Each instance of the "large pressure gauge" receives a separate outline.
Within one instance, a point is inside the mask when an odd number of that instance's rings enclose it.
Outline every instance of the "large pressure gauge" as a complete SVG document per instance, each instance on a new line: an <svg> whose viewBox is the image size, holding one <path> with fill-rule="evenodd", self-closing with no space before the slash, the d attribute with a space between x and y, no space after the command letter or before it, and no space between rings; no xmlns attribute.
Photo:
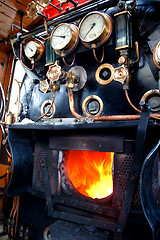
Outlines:
<svg viewBox="0 0 160 240"><path fill-rule="evenodd" d="M72 24L62 23L63 24L59 24L57 27L56 26L52 32L51 37L51 45L56 53L59 55L64 56L72 51L76 46L78 42L78 29L76 25Z"/></svg>
<svg viewBox="0 0 160 240"><path fill-rule="evenodd" d="M35 60L39 60L41 57L44 51L44 47L42 43L40 41L34 40L32 40L28 42L25 47L25 54L30 60L34 59Z"/></svg>
<svg viewBox="0 0 160 240"><path fill-rule="evenodd" d="M87 47L91 48L95 48L101 45L106 41L108 40L112 32L112 21L110 17L106 14L95 11L88 14L81 20L79 28L79 36L83 44Z"/></svg>

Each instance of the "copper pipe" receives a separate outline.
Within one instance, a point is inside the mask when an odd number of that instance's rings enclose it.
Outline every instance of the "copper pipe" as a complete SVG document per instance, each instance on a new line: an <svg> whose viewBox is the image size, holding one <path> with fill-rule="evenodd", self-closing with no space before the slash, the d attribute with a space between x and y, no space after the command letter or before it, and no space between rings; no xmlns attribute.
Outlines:
<svg viewBox="0 0 160 240"><path fill-rule="evenodd" d="M9 157L12 158L12 156L7 147L6 145L5 148L5 149Z"/></svg>
<svg viewBox="0 0 160 240"><path fill-rule="evenodd" d="M135 61L136 62L138 62L140 58L139 50L139 46L138 42L135 42L135 46L136 50L137 58Z"/></svg>
<svg viewBox="0 0 160 240"><path fill-rule="evenodd" d="M36 122L40 119L47 115L51 109L53 105L54 101L55 98L53 96L52 102L50 106L46 112L46 113L43 114L34 121Z"/></svg>
<svg viewBox="0 0 160 240"><path fill-rule="evenodd" d="M121 121L130 120L136 120L140 119L140 115L114 115L110 116L104 116L92 117L88 117L94 120L95 121L118 121L123 120ZM69 104L71 112L73 116L79 119L79 118L84 119L85 117L78 114L75 109L74 102L73 90L71 89L68 90L69 100Z"/></svg>
<svg viewBox="0 0 160 240"><path fill-rule="evenodd" d="M73 66L73 65L75 61L75 55L74 53L72 63L70 64L67 63L64 57L62 57L62 59L65 64L65 65L70 67Z"/></svg>
<svg viewBox="0 0 160 240"><path fill-rule="evenodd" d="M14 236L16 237L17 230L18 218L19 212L19 208L20 196L15 197L17 198L16 209L16 216L15 223Z"/></svg>
<svg viewBox="0 0 160 240"><path fill-rule="evenodd" d="M141 113L141 110L138 109L134 106L129 97L128 92L129 91L125 90L125 95L129 104L130 104L133 109L140 113Z"/></svg>
<svg viewBox="0 0 160 240"><path fill-rule="evenodd" d="M130 104L132 108L136 110L137 112L141 113L141 110L137 109L133 104L130 99L128 94L128 90L125 90L125 94L128 102ZM160 120L160 114L150 114L150 117L157 120Z"/></svg>
<svg viewBox="0 0 160 240"><path fill-rule="evenodd" d="M103 49L101 60L98 60L96 53L95 47L94 49L93 47L93 52L95 59L98 63L101 63L104 59L104 46L103 48L102 51Z"/></svg>
<svg viewBox="0 0 160 240"><path fill-rule="evenodd" d="M140 115L113 115L109 116L104 116L94 117L92 118L96 121L121 121L134 120L138 120L140 119Z"/></svg>
<svg viewBox="0 0 160 240"><path fill-rule="evenodd" d="M69 103L70 109L73 116L79 119L80 118L84 119L85 117L78 114L75 109L74 102L73 90L72 89L68 89Z"/></svg>

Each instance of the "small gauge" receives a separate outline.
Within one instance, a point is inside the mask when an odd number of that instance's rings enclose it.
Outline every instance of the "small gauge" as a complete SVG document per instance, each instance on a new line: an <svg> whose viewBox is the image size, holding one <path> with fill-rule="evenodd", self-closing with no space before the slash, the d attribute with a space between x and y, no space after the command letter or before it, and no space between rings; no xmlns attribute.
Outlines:
<svg viewBox="0 0 160 240"><path fill-rule="evenodd" d="M40 41L34 40L32 40L28 42L25 47L25 54L31 61L31 59L38 60L40 59L44 51L44 47L42 43Z"/></svg>
<svg viewBox="0 0 160 240"><path fill-rule="evenodd" d="M91 48L95 48L101 45L106 41L108 40L112 32L112 21L110 17L106 14L95 11L88 14L81 20L79 28L79 36L83 44L87 47Z"/></svg>
<svg viewBox="0 0 160 240"><path fill-rule="evenodd" d="M147 102L146 103L150 106L151 110L151 113L159 113L160 111L160 93L158 89L153 89L148 91L142 96L141 101Z"/></svg>
<svg viewBox="0 0 160 240"><path fill-rule="evenodd" d="M52 32L51 37L51 45L52 47L58 55L64 56L72 51L76 46L78 42L78 29L76 25L72 24L62 23L63 24L59 24L57 27L56 26Z"/></svg>
<svg viewBox="0 0 160 240"><path fill-rule="evenodd" d="M160 40L156 45L153 52L153 59L156 66L160 69Z"/></svg>

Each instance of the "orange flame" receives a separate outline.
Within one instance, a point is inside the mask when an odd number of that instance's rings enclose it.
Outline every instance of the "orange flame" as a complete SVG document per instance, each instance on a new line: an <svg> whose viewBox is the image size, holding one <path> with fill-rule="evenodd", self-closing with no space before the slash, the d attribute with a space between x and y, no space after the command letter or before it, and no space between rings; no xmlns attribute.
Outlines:
<svg viewBox="0 0 160 240"><path fill-rule="evenodd" d="M67 159L67 169L69 177L73 185L77 190L78 191L85 196L90 197L94 199L97 198L99 199L108 197L113 191L112 168L112 166L114 154L113 152L104 152L84 151L74 150L70 150L65 152L65 156L64 157L66 161Z"/></svg>

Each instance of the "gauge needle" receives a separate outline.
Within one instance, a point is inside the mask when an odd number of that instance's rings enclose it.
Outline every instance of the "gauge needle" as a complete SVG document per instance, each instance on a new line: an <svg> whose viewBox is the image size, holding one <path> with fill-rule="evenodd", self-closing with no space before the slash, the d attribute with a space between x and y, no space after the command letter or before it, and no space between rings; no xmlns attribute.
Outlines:
<svg viewBox="0 0 160 240"><path fill-rule="evenodd" d="M53 35L53 37L56 37L65 38L65 36L61 36Z"/></svg>
<svg viewBox="0 0 160 240"><path fill-rule="evenodd" d="M29 46L28 48L33 52L33 48L32 50Z"/></svg>
<svg viewBox="0 0 160 240"><path fill-rule="evenodd" d="M97 23L93 23L91 27L87 33L86 34L84 38L84 40L89 33L94 27L96 24Z"/></svg>

